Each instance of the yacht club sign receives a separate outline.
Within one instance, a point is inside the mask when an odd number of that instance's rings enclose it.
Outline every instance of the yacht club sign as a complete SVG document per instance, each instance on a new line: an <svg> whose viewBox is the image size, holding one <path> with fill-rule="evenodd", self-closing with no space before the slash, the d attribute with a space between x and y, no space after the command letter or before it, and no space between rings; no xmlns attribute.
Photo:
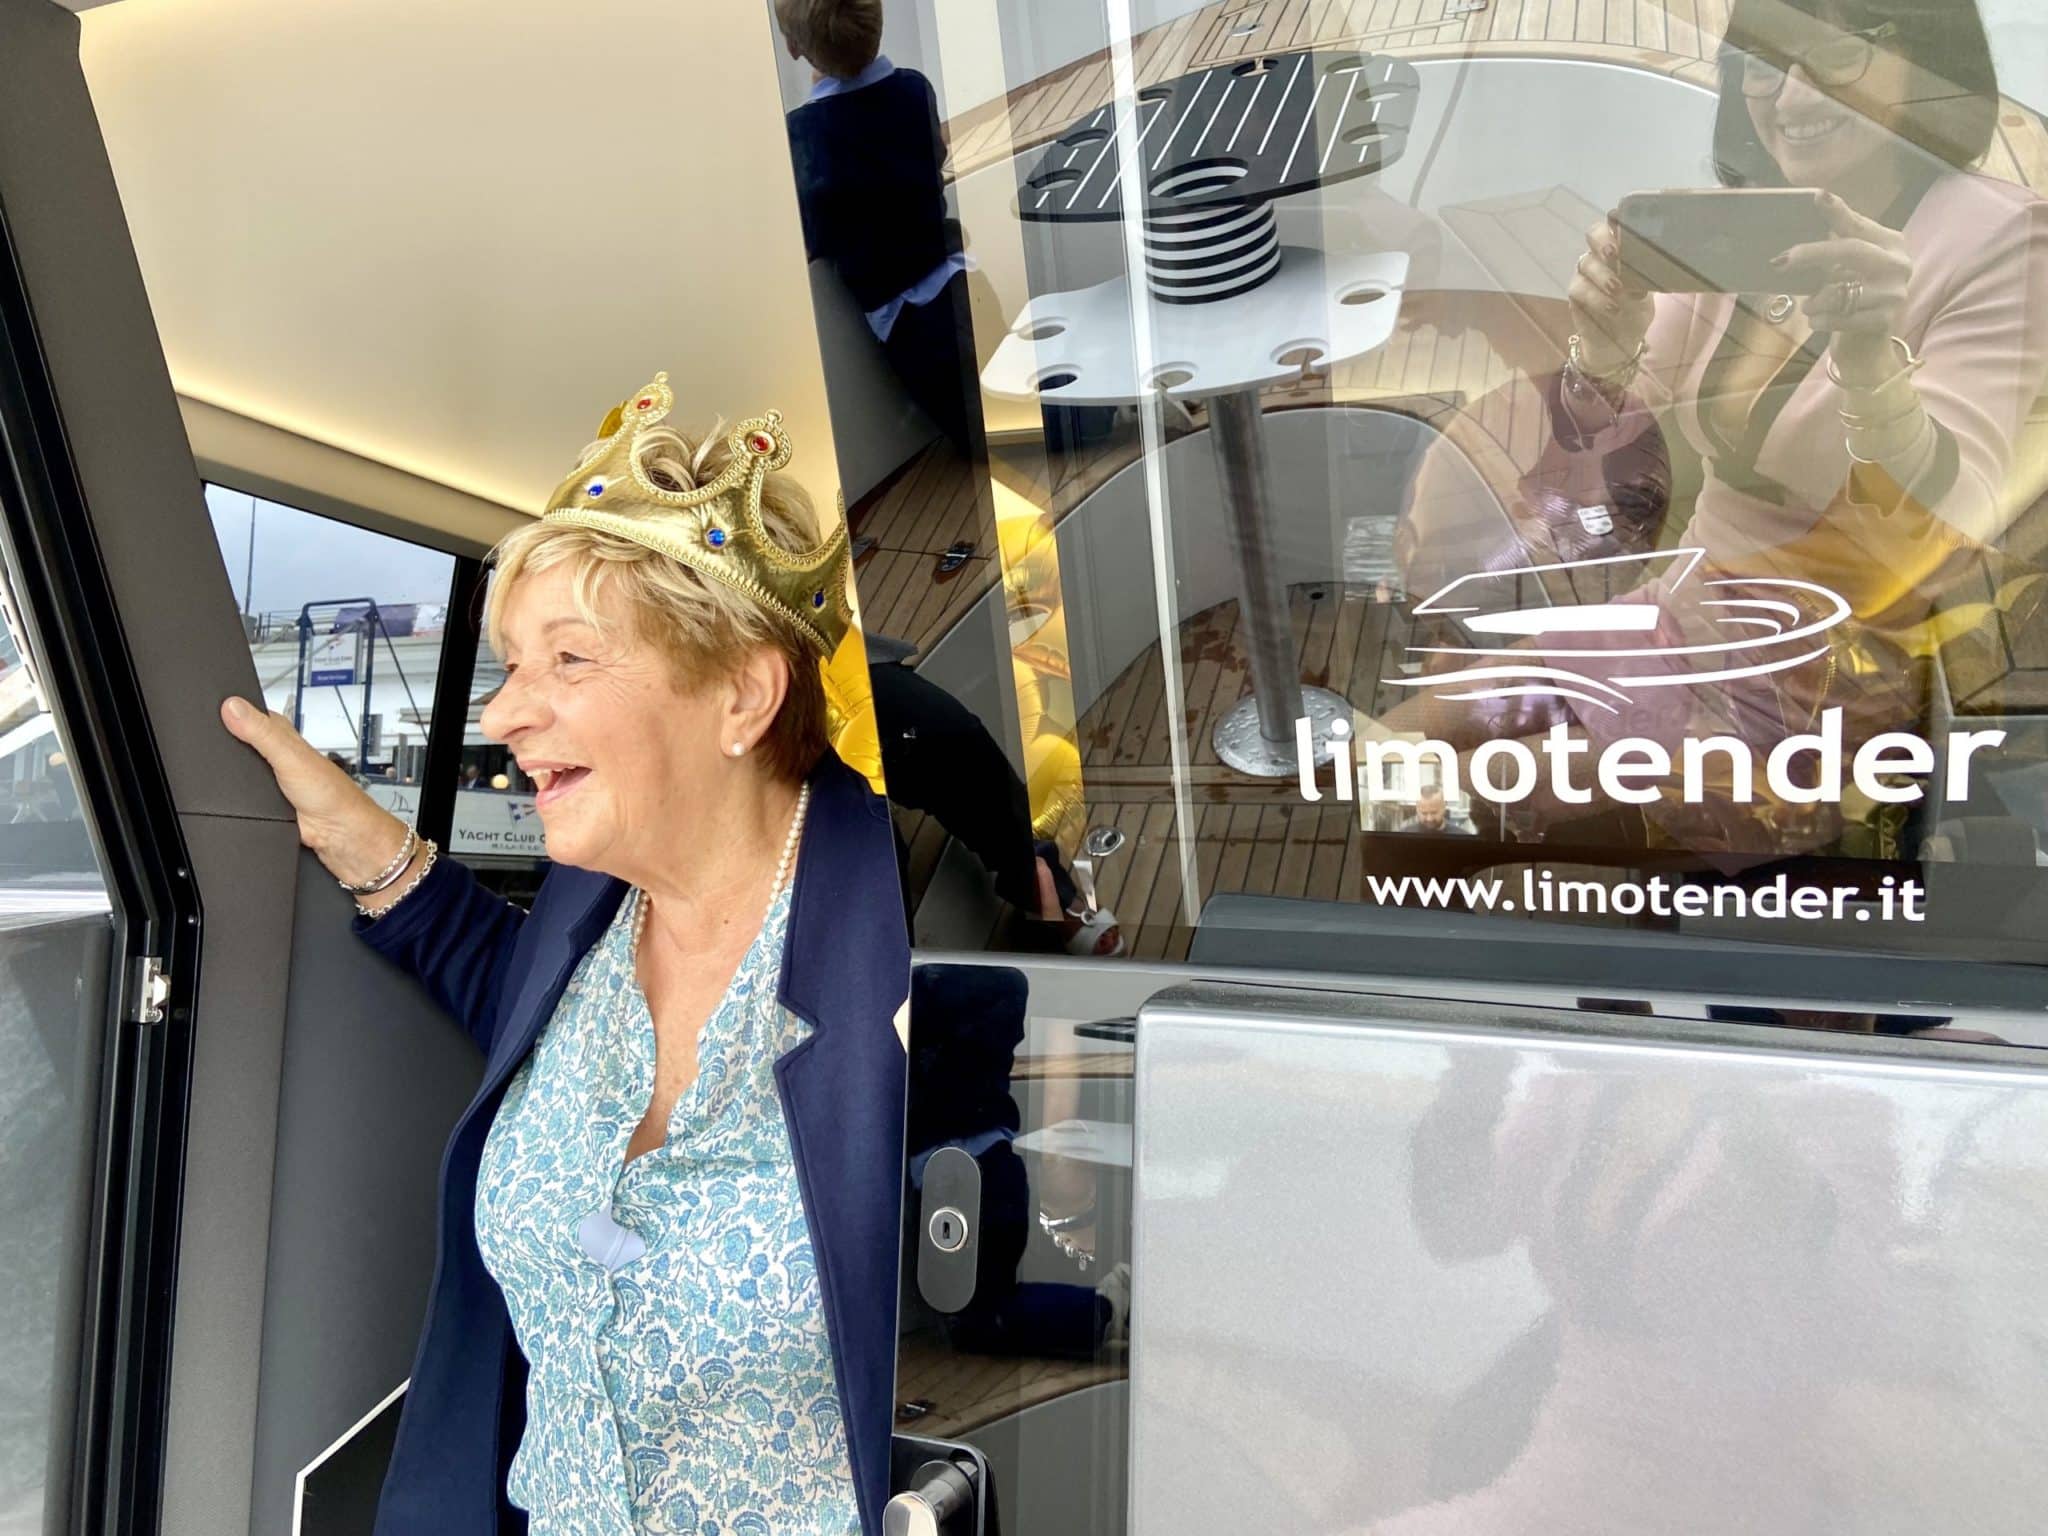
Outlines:
<svg viewBox="0 0 2048 1536"><path fill-rule="evenodd" d="M538 858L546 857L545 836L531 794L466 789L457 791L448 852L452 854L490 854ZM372 799L408 822L418 819L420 792L418 787L372 781L365 786Z"/></svg>
<svg viewBox="0 0 2048 1536"><path fill-rule="evenodd" d="M1583 719L1595 710L1613 715L1652 689L1729 683L1788 670L1827 655L1826 632L1851 615L1849 603L1827 587L1794 578L1729 578L1690 583L1705 551L1692 548L1466 575L1451 582L1413 608L1417 616L1454 616L1473 644L1410 646L1411 657L1457 657L1452 670L1382 681L1455 702L1546 695L1572 700ZM1469 754L1465 790L1494 804L1526 800L1543 780L1563 804L1590 804L1598 793L1623 804L1654 804L1675 773L1687 804L1705 800L1711 769L1723 770L1714 792L1751 804L1760 780L1772 800L1794 804L1840 803L1847 783L1875 803L1904 804L1923 799L1926 781L1942 772L1947 802L1967 800L1973 755L2005 742L2004 729L1951 730L1941 753L1927 738L1908 731L1879 732L1845 755L1841 708L1823 709L1812 731L1786 735L1762 755L1739 735L1684 736L1675 746L1647 736L1616 736L1598 747L1563 723L1553 724L1535 748L1515 738L1487 741ZM1458 749L1440 740L1394 737L1357 742L1341 717L1329 730L1337 800L1352 801L1361 768L1367 785L1385 785L1389 767L1410 779L1432 760L1447 799L1460 795ZM1523 578L1626 564L1663 579L1662 600L1531 607L1501 605ZM1668 611L1685 604L1693 608L1691 631L1716 637L1688 644L1632 643L1632 635L1653 639ZM1311 803L1324 798L1314 774L1312 722L1296 720L1300 792Z"/></svg>

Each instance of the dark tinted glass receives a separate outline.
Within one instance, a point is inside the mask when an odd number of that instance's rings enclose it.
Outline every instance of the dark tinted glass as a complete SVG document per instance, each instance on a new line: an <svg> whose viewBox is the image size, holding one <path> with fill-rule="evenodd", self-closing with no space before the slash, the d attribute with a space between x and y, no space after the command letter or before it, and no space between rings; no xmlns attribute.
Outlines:
<svg viewBox="0 0 2048 1536"><path fill-rule="evenodd" d="M0 1377L0 1531L53 1531L65 1511L87 1252L114 932L109 897L70 767L70 741L39 686L38 660L11 585L12 551L0 550L0 798L0 1233L0 1356L12 1363Z"/></svg>

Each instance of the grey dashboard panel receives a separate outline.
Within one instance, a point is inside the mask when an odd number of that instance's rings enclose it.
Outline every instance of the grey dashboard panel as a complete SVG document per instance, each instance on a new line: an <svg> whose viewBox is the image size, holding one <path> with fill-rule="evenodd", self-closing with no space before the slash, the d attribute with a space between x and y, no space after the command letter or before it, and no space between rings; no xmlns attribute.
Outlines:
<svg viewBox="0 0 2048 1536"><path fill-rule="evenodd" d="M262 1303L251 1531L291 1531L299 1475L401 1385L409 1375L435 1258L436 1173L445 1139L476 1086L482 1065L475 1047L410 978L367 949L350 931L351 901L309 854L301 854L277 1110L277 1142ZM328 1504L375 1506L382 1462L354 1456L329 1461L321 1490Z"/></svg>
<svg viewBox="0 0 2048 1536"><path fill-rule="evenodd" d="M297 1471L402 1380L431 1269L433 1180L439 1140L475 1077L475 1056L428 999L347 934L347 904L300 846L292 815L261 760L224 731L215 711L228 693L250 694L257 682L77 55L79 20L46 0L0 0L0 209L23 280L91 525L142 695L148 731L177 813L203 920L199 954L161 1507L164 1536L287 1531Z"/></svg>
<svg viewBox="0 0 2048 1536"><path fill-rule="evenodd" d="M257 1394L282 1057L283 1016L293 912L290 897L298 837L288 822L200 815L181 818L196 883L205 901L205 941L195 1018L190 1121L181 1201L177 1305L173 1346L162 1530L165 1536L206 1536L249 1529L252 1453L258 1418Z"/></svg>
<svg viewBox="0 0 2048 1536"><path fill-rule="evenodd" d="M1247 1529L1402 1536L1680 1532L2033 1532L2048 1494L2048 1297L2038 1273L2048 1242L2048 1077L2016 1051L1590 1016L1536 1007L1195 985L1161 994L1137 1027L1131 1525L1138 1536L1236 1536Z"/></svg>
<svg viewBox="0 0 2048 1536"><path fill-rule="evenodd" d="M91 513L95 543L121 607L129 651L148 706L151 732L182 814L290 821L289 809L260 760L206 717L226 694L255 684L235 597L211 524L123 210L77 55L79 21L45 0L0 0L0 59L6 60L5 89L0 91L0 193L15 258L31 297L43 358L61 402L68 447ZM196 720L207 729L179 729Z"/></svg>

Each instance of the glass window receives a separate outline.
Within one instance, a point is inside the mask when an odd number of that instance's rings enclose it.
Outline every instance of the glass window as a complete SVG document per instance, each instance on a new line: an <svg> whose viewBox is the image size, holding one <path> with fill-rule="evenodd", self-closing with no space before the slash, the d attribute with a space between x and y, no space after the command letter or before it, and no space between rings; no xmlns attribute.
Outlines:
<svg viewBox="0 0 2048 1536"><path fill-rule="evenodd" d="M267 705L291 719L307 741L356 778L378 802L409 820L417 817L434 694L447 628L447 601L455 563L452 555L217 485L207 486L207 498L216 533L242 608L245 628Z"/></svg>
<svg viewBox="0 0 2048 1536"><path fill-rule="evenodd" d="M42 891L52 895L63 890L100 893L103 888L84 813L55 716L50 711L33 666L28 661L11 612L7 627L0 635L0 875L15 892ZM32 906L41 898L23 896Z"/></svg>
<svg viewBox="0 0 2048 1536"><path fill-rule="evenodd" d="M2002 91L2014 101L2036 110L2048 103L2048 19L2027 0L1984 0L1982 11Z"/></svg>
<svg viewBox="0 0 2048 1536"><path fill-rule="evenodd" d="M308 742L357 778L381 802L409 817L416 813L454 566L452 555L216 485L206 489L217 538L236 590L266 703L292 720Z"/></svg>
<svg viewBox="0 0 2048 1536"><path fill-rule="evenodd" d="M818 72L786 75L789 139L836 422L856 547L886 758L921 945L1192 960L1243 952L1231 932L1287 931L1297 963L1325 970L1400 963L1399 936L1438 918L1478 945L1540 925L1594 932L1587 982L1628 945L1714 940L2036 964L2048 958L2048 511L2048 150L2041 27L2028 6L1724 3L1628 9L1452 6L1423 18L1385 6L1031 7L993 2L890 14L879 40L790 39Z"/></svg>
<svg viewBox="0 0 2048 1536"><path fill-rule="evenodd" d="M293 719L308 741L357 778L374 799L410 821L418 812L436 684L449 628L448 602L456 564L453 555L216 485L206 488L215 530L244 614L245 626L269 706ZM515 900L530 901L545 870L544 842L528 784L502 746L484 740L479 723L480 710L504 678L487 645L479 644L459 768L449 853L477 870L486 883ZM456 625L457 644L470 643L464 625Z"/></svg>
<svg viewBox="0 0 2048 1536"><path fill-rule="evenodd" d="M906 1252L911 1253L898 1349L898 1432L976 1446L989 1457L1002 1531L1019 1535L1123 1531L1131 1325L1134 1046L1130 1018L1104 1017L1141 996L1135 968L1111 975L1111 985L1036 985L1024 970L1002 965L925 964L913 971L907 1133ZM942 1232L951 1210L973 1237L949 1256L927 1234Z"/></svg>
<svg viewBox="0 0 2048 1536"><path fill-rule="evenodd" d="M85 812L73 781L69 743L40 686L35 654L10 592L0 591L7 622L0 634L0 1230L0 1356L11 1362L0 1378L0 1530L40 1530L65 1504L78 1342L77 1328L86 1269L94 1149L113 951L113 917Z"/></svg>
<svg viewBox="0 0 2048 1536"><path fill-rule="evenodd" d="M479 639L457 791L453 841L457 856L476 870L485 883L523 905L529 906L547 869L544 833L534 805L534 786L520 770L507 746L485 739L478 724L482 710L505 681L504 669L487 644Z"/></svg>

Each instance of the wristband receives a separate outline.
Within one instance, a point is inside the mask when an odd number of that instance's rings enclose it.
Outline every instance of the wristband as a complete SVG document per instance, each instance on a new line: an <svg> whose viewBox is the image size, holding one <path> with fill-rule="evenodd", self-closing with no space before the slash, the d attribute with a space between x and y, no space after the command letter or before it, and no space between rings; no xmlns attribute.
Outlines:
<svg viewBox="0 0 2048 1536"><path fill-rule="evenodd" d="M1824 364L1830 381L1846 392L1875 396L1908 379L1923 366L1924 360L1916 355L1905 339L1895 334L1888 339L1901 356L1901 364L1898 370L1876 385L1868 386L1854 384L1842 378L1831 349Z"/></svg>
<svg viewBox="0 0 2048 1536"><path fill-rule="evenodd" d="M359 914L374 921L392 911L417 889L434 866L438 855L438 845L430 838L423 841L427 852L419 870L391 902L379 910L373 911L358 901L356 907Z"/></svg>
<svg viewBox="0 0 2048 1536"><path fill-rule="evenodd" d="M408 824L405 838L398 853L390 863L368 881L360 883L353 883L337 878L337 882L343 890L355 895L374 894L388 887L400 876L416 850L418 842L416 828Z"/></svg>
<svg viewBox="0 0 2048 1536"><path fill-rule="evenodd" d="M1923 403L1917 394L1912 394L1900 408L1885 416L1875 417L1858 415L1845 410L1838 412L1838 416L1845 428L1852 432L1873 432L1882 430L1908 419L1923 408Z"/></svg>
<svg viewBox="0 0 2048 1536"><path fill-rule="evenodd" d="M1574 373L1598 386L1616 389L1624 388L1634 377L1646 352L1647 338L1640 339L1630 357L1615 368L1604 373L1591 369L1584 359L1582 338L1577 332L1568 337L1567 366Z"/></svg>

